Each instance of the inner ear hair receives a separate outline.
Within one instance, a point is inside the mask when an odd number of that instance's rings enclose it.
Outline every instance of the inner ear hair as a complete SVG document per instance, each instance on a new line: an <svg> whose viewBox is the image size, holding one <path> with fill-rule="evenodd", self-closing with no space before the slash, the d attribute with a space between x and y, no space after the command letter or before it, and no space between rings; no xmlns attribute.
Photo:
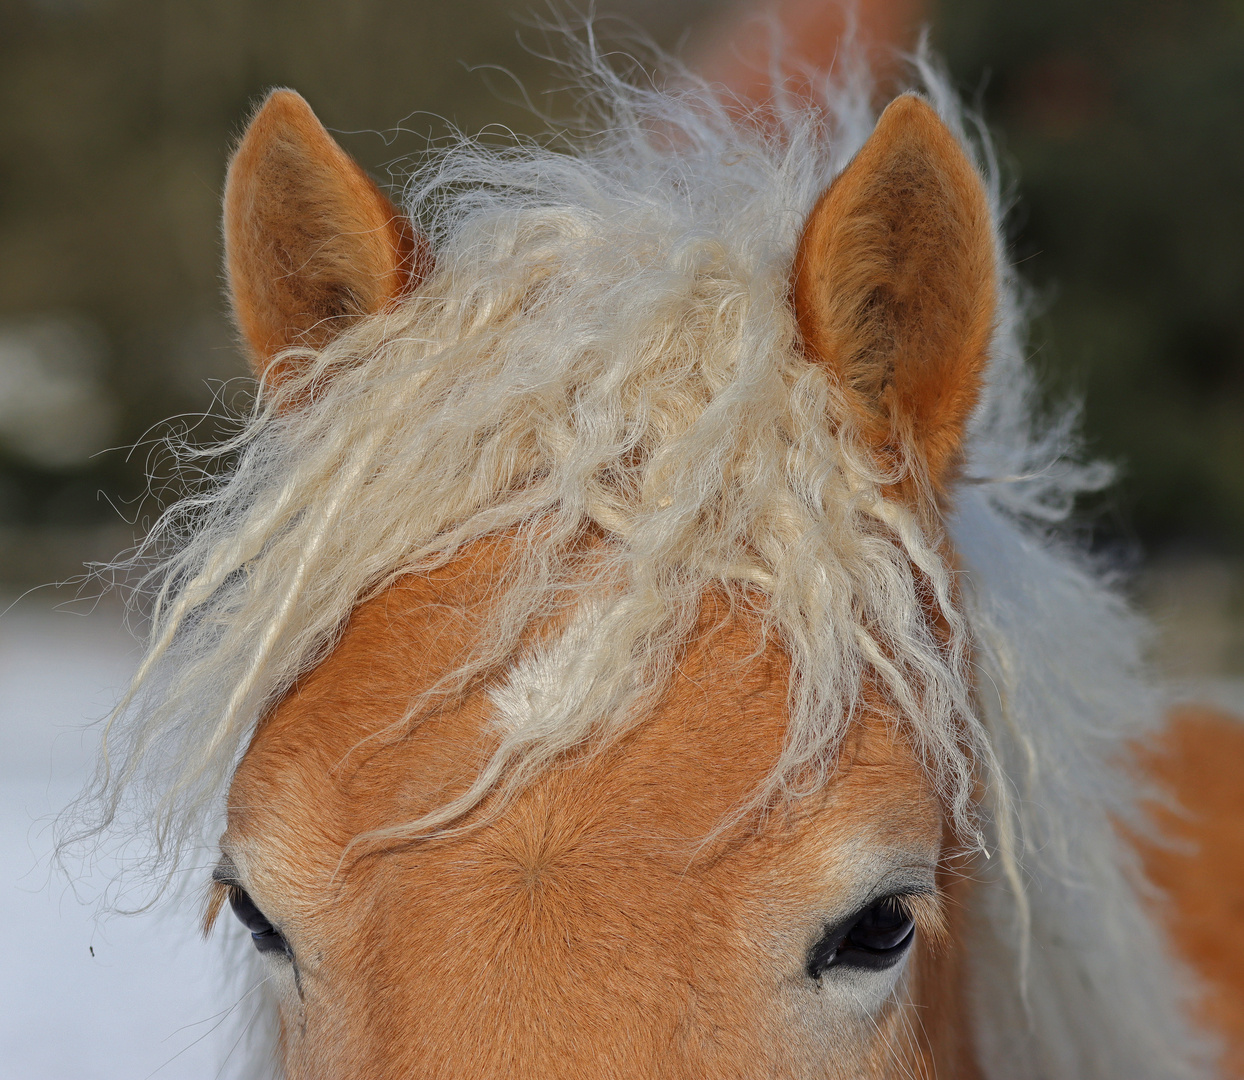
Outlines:
<svg viewBox="0 0 1244 1080"><path fill-rule="evenodd" d="M229 165L224 201L224 230L227 276L234 315L258 376L278 380L285 369L269 370L272 357L289 346L321 347L358 319L377 312L418 283L431 266L427 243L355 161L333 140L302 97L290 90L274 90L256 111Z"/></svg>
<svg viewBox="0 0 1244 1080"><path fill-rule="evenodd" d="M805 225L792 270L792 305L808 355L831 372L846 399L849 419L880 456L914 462L936 489L948 482L961 455L965 425L978 399L993 329L996 292L995 240L989 204L980 176L954 136L924 99L909 93L890 103L864 147L817 201Z"/></svg>

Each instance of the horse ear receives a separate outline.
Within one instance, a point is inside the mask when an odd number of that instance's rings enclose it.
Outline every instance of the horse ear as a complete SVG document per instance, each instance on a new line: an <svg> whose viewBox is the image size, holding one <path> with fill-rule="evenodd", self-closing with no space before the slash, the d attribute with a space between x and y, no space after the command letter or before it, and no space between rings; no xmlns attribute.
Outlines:
<svg viewBox="0 0 1244 1080"><path fill-rule="evenodd" d="M235 319L249 350L256 375L278 381L285 369L270 370L270 358L289 345L321 347L357 319L376 312L419 282L431 264L426 243L361 168L328 134L304 99L292 90L274 90L252 118L229 164L224 200L224 231L227 275Z"/></svg>
<svg viewBox="0 0 1244 1080"><path fill-rule="evenodd" d="M988 201L978 173L948 129L923 99L907 94L890 103L864 147L819 199L806 223L794 264L792 304L807 351L835 375L864 439L886 461L915 456L935 489L944 489L960 457L965 425L978 399L993 327L996 281L994 238Z"/></svg>

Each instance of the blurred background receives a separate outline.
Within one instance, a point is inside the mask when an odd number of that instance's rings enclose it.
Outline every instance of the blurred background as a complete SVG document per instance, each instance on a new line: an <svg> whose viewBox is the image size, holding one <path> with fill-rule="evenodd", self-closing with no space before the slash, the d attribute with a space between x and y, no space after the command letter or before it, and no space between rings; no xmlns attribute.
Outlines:
<svg viewBox="0 0 1244 1080"><path fill-rule="evenodd" d="M171 433L207 441L216 430L206 413L245 398L248 386L222 298L219 204L228 152L254 102L273 84L300 89L341 142L383 183L400 179L404 160L450 129L543 130L524 99L555 113L571 104L535 19L552 10L526 0L0 0L0 610L33 587L70 579L127 547L177 486L161 471L160 440ZM1094 546L1134 574L1134 595L1158 620L1154 659L1173 684L1244 711L1244 3L1239 0L859 0L864 28L879 40L909 47L924 24L962 94L985 115L1016 193L1010 243L1039 309L1030 348L1053 398L1082 397L1090 450L1119 464L1121 483L1081 512ZM103 713L133 660L117 608L106 602L84 621L50 609L76 594L72 587L34 592L0 618L0 824L7 830L0 874L21 882L20 895L0 891L0 922L12 931L5 955L25 958L0 1009L0 1055L24 1077L114 1075L98 1063L108 1044L128 1047L118 1075L205 1075L198 1029L151 1050L113 1015L139 1016L149 1044L196 1007L167 993L169 964L187 933L108 939L53 886L56 908L46 898L46 835L29 824L64 803L80 783L90 747L70 731ZM764 33L747 21L762 5L742 0L597 0L605 38L637 29L713 76L747 88ZM840 25L819 0L783 0L793 50L824 62ZM49 1035L38 1017L68 984L94 981L119 1000L85 997L70 1040ZM64 968L20 943L64 946ZM191 954L177 985L189 986L204 957Z"/></svg>

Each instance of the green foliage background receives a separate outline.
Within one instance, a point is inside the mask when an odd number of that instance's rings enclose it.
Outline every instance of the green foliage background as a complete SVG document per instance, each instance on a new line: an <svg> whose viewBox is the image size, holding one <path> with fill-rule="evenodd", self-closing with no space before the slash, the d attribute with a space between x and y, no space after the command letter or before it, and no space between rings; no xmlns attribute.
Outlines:
<svg viewBox="0 0 1244 1080"><path fill-rule="evenodd" d="M1199 546L1233 558L1244 553L1244 4L1236 0L940 0L934 7L934 41L966 95L978 101L1019 184L1013 246L1027 278L1036 285L1046 314L1037 323L1034 347L1054 386L1083 393L1091 447L1122 466L1116 513L1100 523L1105 532L1134 531L1150 548Z"/></svg>

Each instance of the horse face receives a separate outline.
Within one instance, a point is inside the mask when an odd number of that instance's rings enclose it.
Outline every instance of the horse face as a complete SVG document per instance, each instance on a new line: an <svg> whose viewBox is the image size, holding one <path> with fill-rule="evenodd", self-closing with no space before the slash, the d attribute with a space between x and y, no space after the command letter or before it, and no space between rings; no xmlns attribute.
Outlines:
<svg viewBox="0 0 1244 1080"><path fill-rule="evenodd" d="M925 1028L953 1041L954 951L943 938L948 908L939 869L943 817L918 761L890 732L880 706L853 732L832 779L819 790L721 827L763 782L783 742L787 675L780 650L757 647L757 627L706 602L702 631L654 714L615 746L564 761L496 810L482 805L459 830L414 840L351 844L360 835L421 816L462 790L487 758L506 716L487 687L471 690L408 725L402 722L409 704L469 648L491 579L477 556L425 578L407 580L357 610L336 651L295 689L262 725L235 776L218 875L252 923L258 911L280 937L256 937L278 994L285 1065L289 1077L862 1077L921 1074L933 1059L954 1066L950 1048L928 1044Z"/></svg>
<svg viewBox="0 0 1244 1080"><path fill-rule="evenodd" d="M944 818L921 765L898 736L883 697L866 698L828 778L810 778L808 793L742 814L770 774L785 741L789 675L783 651L746 615L707 595L703 619L660 703L622 739L566 753L507 802L487 799L445 833L384 841L373 834L420 819L465 791L495 750L523 680L546 677L524 663L407 720L412 701L462 664L483 632L502 543L404 582L358 608L332 654L264 718L233 780L213 911L228 897L254 936L279 990L283 1055L289 1077L869 1077L975 1073L963 1032L951 884L939 874ZM958 462L964 425L976 400L993 318L993 237L980 178L927 104L908 96L888 108L871 139L812 209L791 270L791 305L809 360L828 369L844 425L855 445L900 479L883 493L931 521ZM321 346L339 327L378 313L417 283L430 264L428 250L292 93L276 93L255 118L232 163L226 194L227 262L236 315L261 379L278 388L299 355L285 346Z"/></svg>

